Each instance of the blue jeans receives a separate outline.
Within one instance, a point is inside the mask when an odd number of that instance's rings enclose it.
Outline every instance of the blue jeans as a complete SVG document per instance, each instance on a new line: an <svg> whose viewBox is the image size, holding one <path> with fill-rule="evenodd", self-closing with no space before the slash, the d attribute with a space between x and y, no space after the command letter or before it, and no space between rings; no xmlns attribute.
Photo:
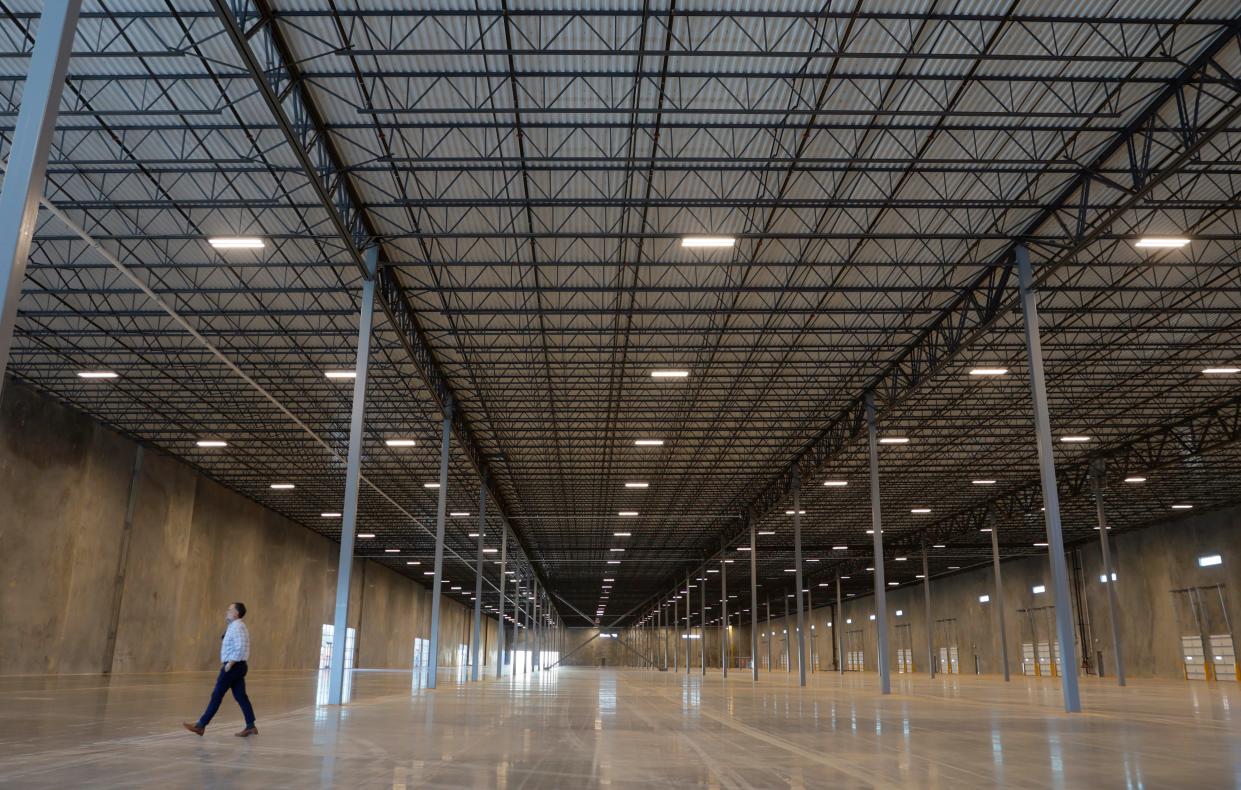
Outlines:
<svg viewBox="0 0 1241 790"><path fill-rule="evenodd" d="M255 723L255 714L246 692L244 677L247 673L247 665L245 661L235 662L231 670L227 670L222 666L208 705L197 723L199 727L206 727L212 719L218 710L226 692L231 689L234 697L242 711L247 729L253 727Z"/></svg>

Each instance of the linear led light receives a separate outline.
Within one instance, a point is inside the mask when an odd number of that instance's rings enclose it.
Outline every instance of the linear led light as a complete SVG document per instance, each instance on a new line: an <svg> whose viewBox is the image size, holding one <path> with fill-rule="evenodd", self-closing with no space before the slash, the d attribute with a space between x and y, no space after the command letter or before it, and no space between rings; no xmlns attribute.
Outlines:
<svg viewBox="0 0 1241 790"><path fill-rule="evenodd" d="M612 552L623 552L626 550L623 548L614 547L609 549Z"/></svg>
<svg viewBox="0 0 1241 790"><path fill-rule="evenodd" d="M969 371L969 375L974 376L1002 376L1008 374L1008 369L996 367L992 368L988 367L973 368Z"/></svg>
<svg viewBox="0 0 1241 790"><path fill-rule="evenodd" d="M1138 248L1157 249L1177 249L1185 247L1190 243L1190 239L1182 237L1143 237L1135 242L1134 246Z"/></svg>
<svg viewBox="0 0 1241 790"><path fill-rule="evenodd" d="M604 578L603 581L606 582L613 582L616 580L613 578Z"/></svg>
<svg viewBox="0 0 1241 790"><path fill-rule="evenodd" d="M351 370L328 370L323 373L325 377L331 380L351 380L356 378L356 372Z"/></svg>
<svg viewBox="0 0 1241 790"><path fill-rule="evenodd" d="M660 439L637 439L633 442L635 446L646 447L656 447L664 445L664 440Z"/></svg>
<svg viewBox="0 0 1241 790"><path fill-rule="evenodd" d="M985 594L984 595L980 595L978 599L980 603L986 603L990 602L990 596Z"/></svg>
<svg viewBox="0 0 1241 790"><path fill-rule="evenodd" d="M870 615L869 616L869 620L873 621L876 619L876 615L872 614Z"/></svg>
<svg viewBox="0 0 1241 790"><path fill-rule="evenodd" d="M1069 435L1060 437L1060 443L1083 443L1092 441L1092 437L1083 435Z"/></svg>
<svg viewBox="0 0 1241 790"><path fill-rule="evenodd" d="M908 558L905 556L896 556L898 557L894 557L895 561L902 562L907 561Z"/></svg>
<svg viewBox="0 0 1241 790"><path fill-rule="evenodd" d="M733 237L719 236L689 236L681 238L681 246L685 248L730 248L735 246L737 240Z"/></svg>
<svg viewBox="0 0 1241 790"><path fill-rule="evenodd" d="M607 564L612 565L617 565L621 564L621 560L609 560L608 559Z"/></svg>
<svg viewBox="0 0 1241 790"><path fill-rule="evenodd" d="M807 511L803 510L799 510L795 512L798 515L805 515ZM793 515L795 514L793 510L786 510L784 515Z"/></svg>
<svg viewBox="0 0 1241 790"><path fill-rule="evenodd" d="M774 530L761 530L756 533L760 536L768 536L776 534Z"/></svg>
<svg viewBox="0 0 1241 790"><path fill-rule="evenodd" d="M898 608L895 612L895 616L899 617L903 615L903 610L899 609Z"/></svg>
<svg viewBox="0 0 1241 790"><path fill-rule="evenodd" d="M1101 583L1107 583L1107 574L1101 574L1099 578ZM1112 581L1117 581L1117 574L1114 572L1112 572L1111 577Z"/></svg>
<svg viewBox="0 0 1241 790"><path fill-rule="evenodd" d="M397 548L386 548L384 553L399 553L401 549Z"/></svg>
<svg viewBox="0 0 1241 790"><path fill-rule="evenodd" d="M452 517L468 517L471 515L469 512L461 511L457 511L455 512L451 512L450 515Z"/></svg>
<svg viewBox="0 0 1241 790"><path fill-rule="evenodd" d="M468 537L471 538L476 538L480 535L476 532L470 532L472 533L468 533Z"/></svg>
<svg viewBox="0 0 1241 790"><path fill-rule="evenodd" d="M1193 508L1193 504L1174 504L1170 507L1175 510L1187 510Z"/></svg>
<svg viewBox="0 0 1241 790"><path fill-rule="evenodd" d="M440 488L440 483L436 482L429 482L422 484L424 488L429 489L436 489Z"/></svg>
<svg viewBox="0 0 1241 790"><path fill-rule="evenodd" d="M993 479L976 479L971 481L973 485L994 485L997 481Z"/></svg>
<svg viewBox="0 0 1241 790"><path fill-rule="evenodd" d="M215 249L260 249L265 246L263 239L256 237L213 237L208 239L208 243Z"/></svg>
<svg viewBox="0 0 1241 790"><path fill-rule="evenodd" d="M618 517L636 517L640 514L636 511L620 511L617 513Z"/></svg>
<svg viewBox="0 0 1241 790"><path fill-rule="evenodd" d="M482 548L482 552L486 554L492 554L497 553L498 550L494 548Z"/></svg>
<svg viewBox="0 0 1241 790"><path fill-rule="evenodd" d="M408 566L417 566L421 564L420 561L414 560L410 560L406 562L407 567Z"/></svg>
<svg viewBox="0 0 1241 790"><path fill-rule="evenodd" d="M928 514L932 512L930 508L913 508L910 510L911 514Z"/></svg>
<svg viewBox="0 0 1241 790"><path fill-rule="evenodd" d="M1221 555L1215 554L1211 555L1200 556L1198 559L1198 565L1201 567L1208 567L1222 565L1222 559Z"/></svg>
<svg viewBox="0 0 1241 790"><path fill-rule="evenodd" d="M200 448L220 448L227 447L228 443L223 440L196 440L196 446Z"/></svg>
<svg viewBox="0 0 1241 790"><path fill-rule="evenodd" d="M681 379L688 378L689 374L689 370L654 370L650 372L651 378L660 379Z"/></svg>
<svg viewBox="0 0 1241 790"><path fill-rule="evenodd" d="M1035 594L1041 594L1045 593L1045 585L1036 585L1032 587L1032 592Z"/></svg>
<svg viewBox="0 0 1241 790"><path fill-rule="evenodd" d="M736 550L739 551L748 552L752 549L748 546L743 546L741 547L737 547Z"/></svg>
<svg viewBox="0 0 1241 790"><path fill-rule="evenodd" d="M938 549L942 549L946 548L946 544L934 544L933 543L932 548Z"/></svg>
<svg viewBox="0 0 1241 790"><path fill-rule="evenodd" d="M626 482L624 485L625 488L630 489L644 489L649 488L649 483L645 482Z"/></svg>
<svg viewBox="0 0 1241 790"><path fill-rule="evenodd" d="M412 439L398 438L394 438L385 440L385 445L389 447L399 448L404 447L412 447L416 446L416 440Z"/></svg>
<svg viewBox="0 0 1241 790"><path fill-rule="evenodd" d="M269 487L274 490L291 490L295 488L295 484L289 483L272 483Z"/></svg>
<svg viewBox="0 0 1241 790"><path fill-rule="evenodd" d="M883 437L878 440L879 444L890 445L896 445L907 444L911 440L907 437L892 436L894 437Z"/></svg>
<svg viewBox="0 0 1241 790"><path fill-rule="evenodd" d="M844 487L848 485L848 480L827 480L822 483L826 487Z"/></svg>
<svg viewBox="0 0 1241 790"><path fill-rule="evenodd" d="M338 518L343 515L339 512L324 512L320 514L322 518Z"/></svg>
<svg viewBox="0 0 1241 790"><path fill-rule="evenodd" d="M630 537L632 533L628 532L614 532L614 537Z"/></svg>
<svg viewBox="0 0 1241 790"><path fill-rule="evenodd" d="M848 546L844 545L839 545L831 547L833 550L840 551L848 550Z"/></svg>
<svg viewBox="0 0 1241 790"><path fill-rule="evenodd" d="M1048 547L1049 544L1046 542L1036 542L1032 544L1035 547Z"/></svg>
<svg viewBox="0 0 1241 790"><path fill-rule="evenodd" d="M375 537L375 533L358 533L356 538L363 539L370 539Z"/></svg>
<svg viewBox="0 0 1241 790"><path fill-rule="evenodd" d="M118 374L112 371L94 370L96 371L81 371L76 374L78 378L93 380L114 379L118 378Z"/></svg>
<svg viewBox="0 0 1241 790"><path fill-rule="evenodd" d="M784 572L789 573L793 573L797 570L793 568L787 568L789 569L784 569Z"/></svg>

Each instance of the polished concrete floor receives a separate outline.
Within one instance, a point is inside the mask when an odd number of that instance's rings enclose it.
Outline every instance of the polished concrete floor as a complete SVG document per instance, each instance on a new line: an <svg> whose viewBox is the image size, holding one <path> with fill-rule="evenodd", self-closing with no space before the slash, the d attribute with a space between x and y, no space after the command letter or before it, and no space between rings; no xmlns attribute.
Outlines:
<svg viewBox="0 0 1241 790"><path fill-rule="evenodd" d="M1241 787L1241 690L1237 686L1139 680L1120 690L1105 680L1083 679L1084 715L1063 715L1056 680L1017 678L1007 685L997 678L897 676L892 697L878 696L874 675L815 674L805 691L787 673L764 674L755 685L743 671L724 678L634 670L560 669L536 675L466 684L456 672L443 672L437 691L421 689L408 672L357 672L349 706L339 709L315 704L318 672L253 672L247 677L261 735L239 740L240 714L230 697L203 739L182 730L179 721L197 718L214 678L206 674L0 678L0 788L121 787L199 788L416 787L919 787L1210 788Z"/></svg>

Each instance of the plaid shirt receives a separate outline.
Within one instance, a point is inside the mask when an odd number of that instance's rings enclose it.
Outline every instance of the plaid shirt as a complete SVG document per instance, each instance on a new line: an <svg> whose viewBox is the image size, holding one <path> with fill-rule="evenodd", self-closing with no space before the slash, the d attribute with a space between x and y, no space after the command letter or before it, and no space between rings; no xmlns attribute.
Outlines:
<svg viewBox="0 0 1241 790"><path fill-rule="evenodd" d="M247 626L238 618L229 623L222 637L220 656L221 663L244 661L248 661L250 642Z"/></svg>

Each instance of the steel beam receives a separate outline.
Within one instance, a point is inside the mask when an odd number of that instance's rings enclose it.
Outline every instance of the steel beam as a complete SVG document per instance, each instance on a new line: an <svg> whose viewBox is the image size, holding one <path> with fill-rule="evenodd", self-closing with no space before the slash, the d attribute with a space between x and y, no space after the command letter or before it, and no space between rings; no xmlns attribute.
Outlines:
<svg viewBox="0 0 1241 790"><path fill-rule="evenodd" d="M932 611L930 587L930 579L928 553L925 541L922 546L922 562L925 616L926 624L926 642L928 661L928 671L931 678L936 677L933 644L933 631L934 621Z"/></svg>
<svg viewBox="0 0 1241 790"><path fill-rule="evenodd" d="M1033 277L1027 247L1018 244L1015 248L1033 412L1033 416L1043 498L1049 557L1056 615L1056 625L1063 670L1061 674L1063 699L1066 712L1079 712L1081 708L1078 684L1071 602L1060 517L1059 502L1039 328L1037 296L1032 287Z"/></svg>
<svg viewBox="0 0 1241 790"><path fill-rule="evenodd" d="M24 282L29 251L44 190L45 174L82 0L44 0L36 37L25 82L0 194L0 393L9 358L18 307Z"/></svg>

